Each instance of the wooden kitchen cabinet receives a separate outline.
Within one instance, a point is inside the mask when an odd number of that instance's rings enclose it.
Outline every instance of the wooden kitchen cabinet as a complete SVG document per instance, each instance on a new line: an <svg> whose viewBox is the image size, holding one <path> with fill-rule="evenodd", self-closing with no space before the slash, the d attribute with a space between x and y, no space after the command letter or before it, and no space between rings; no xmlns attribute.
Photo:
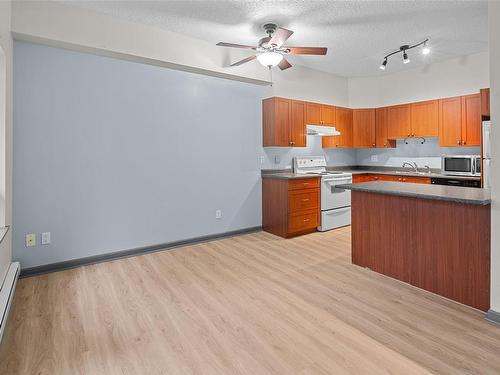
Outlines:
<svg viewBox="0 0 500 375"><path fill-rule="evenodd" d="M371 148L376 146L376 116L375 109L353 109L353 148Z"/></svg>
<svg viewBox="0 0 500 375"><path fill-rule="evenodd" d="M397 146L395 140L390 140L388 137L388 109L389 108L385 107L375 109L375 124L376 148L393 148Z"/></svg>
<svg viewBox="0 0 500 375"><path fill-rule="evenodd" d="M353 148L353 110L348 108L339 107L335 107L335 116L336 120L335 127L341 134L337 136L326 136L322 137L322 148Z"/></svg>
<svg viewBox="0 0 500 375"><path fill-rule="evenodd" d="M330 105L316 103L306 102L306 124L318 125L333 126L335 125L335 107Z"/></svg>
<svg viewBox="0 0 500 375"><path fill-rule="evenodd" d="M357 183L375 181L382 181L399 182L416 183L427 184L431 184L431 178L422 176L423 177L417 176L409 176L398 174L393 175L381 174L373 174L365 174L353 175L353 183Z"/></svg>
<svg viewBox="0 0 500 375"><path fill-rule="evenodd" d="M481 101L481 116L485 119L489 119L490 117L490 88L480 89Z"/></svg>
<svg viewBox="0 0 500 375"><path fill-rule="evenodd" d="M336 118L335 107L330 105L326 105L322 104L321 107L321 125L335 126Z"/></svg>
<svg viewBox="0 0 500 375"><path fill-rule="evenodd" d="M481 110L481 94L474 94L472 95L468 95L462 96L462 136L461 141L462 146L481 146L481 127L482 123Z"/></svg>
<svg viewBox="0 0 500 375"><path fill-rule="evenodd" d="M263 99L262 109L263 107L263 147L306 147L306 131L305 122L306 106L305 102L283 98L275 97Z"/></svg>
<svg viewBox="0 0 500 375"><path fill-rule="evenodd" d="M440 145L444 147L453 147L461 145L462 129L462 116L461 109L462 101L460 96L458 96L439 100L439 133Z"/></svg>
<svg viewBox="0 0 500 375"><path fill-rule="evenodd" d="M263 230L285 238L316 231L320 223L320 177L293 179L288 179L267 177L262 179L262 216Z"/></svg>
<svg viewBox="0 0 500 375"><path fill-rule="evenodd" d="M412 103L410 107L411 115L411 137L437 137L439 134L439 100L431 100L422 102Z"/></svg>
<svg viewBox="0 0 500 375"><path fill-rule="evenodd" d="M410 104L400 105L392 106L388 107L388 139L397 139L406 138L411 136L411 108Z"/></svg>
<svg viewBox="0 0 500 375"><path fill-rule="evenodd" d="M480 94L469 95L447 98L439 100L439 131L440 145L444 147L475 146L479 146L481 142L481 98Z"/></svg>

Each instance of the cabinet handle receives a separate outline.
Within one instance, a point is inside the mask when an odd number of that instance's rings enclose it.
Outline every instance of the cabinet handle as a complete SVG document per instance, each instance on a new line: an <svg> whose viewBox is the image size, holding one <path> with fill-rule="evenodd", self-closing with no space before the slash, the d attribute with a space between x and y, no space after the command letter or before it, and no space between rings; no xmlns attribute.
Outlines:
<svg viewBox="0 0 500 375"><path fill-rule="evenodd" d="M387 143L384 143L384 147L387 146Z"/></svg>
<svg viewBox="0 0 500 375"><path fill-rule="evenodd" d="M415 136L413 132L411 135L413 138Z"/></svg>
<svg viewBox="0 0 500 375"><path fill-rule="evenodd" d="M303 183L303 186L308 186L310 184L308 183Z"/></svg>
<svg viewBox="0 0 500 375"><path fill-rule="evenodd" d="M466 141L462 141L462 144L465 145L466 145Z"/></svg>
<svg viewBox="0 0 500 375"><path fill-rule="evenodd" d="M375 147L377 145L374 143L373 142L372 147Z"/></svg>
<svg viewBox="0 0 500 375"><path fill-rule="evenodd" d="M310 219L305 219L302 221L306 222L310 221Z"/></svg>
<svg viewBox="0 0 500 375"><path fill-rule="evenodd" d="M306 198L301 200L304 202L305 202L309 201L309 198Z"/></svg>
<svg viewBox="0 0 500 375"><path fill-rule="evenodd" d="M402 178L399 178L398 181L402 182Z"/></svg>
<svg viewBox="0 0 500 375"><path fill-rule="evenodd" d="M458 140L457 143L459 146L461 142Z"/></svg>
<svg viewBox="0 0 500 375"><path fill-rule="evenodd" d="M408 133L408 137L412 136L410 135L412 134Z"/></svg>
<svg viewBox="0 0 500 375"><path fill-rule="evenodd" d="M407 179L403 178L403 182L406 182L406 180Z"/></svg>

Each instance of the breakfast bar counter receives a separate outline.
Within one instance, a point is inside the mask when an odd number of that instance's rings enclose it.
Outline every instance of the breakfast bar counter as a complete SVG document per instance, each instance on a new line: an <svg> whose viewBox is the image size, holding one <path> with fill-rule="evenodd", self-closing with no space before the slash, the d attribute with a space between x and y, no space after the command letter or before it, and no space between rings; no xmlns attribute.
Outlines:
<svg viewBox="0 0 500 375"><path fill-rule="evenodd" d="M475 188L454 187L392 182L367 182L356 184L346 184L337 187L352 190L352 263L372 270L483 311L488 311L490 302L490 244L491 232L489 191Z"/></svg>

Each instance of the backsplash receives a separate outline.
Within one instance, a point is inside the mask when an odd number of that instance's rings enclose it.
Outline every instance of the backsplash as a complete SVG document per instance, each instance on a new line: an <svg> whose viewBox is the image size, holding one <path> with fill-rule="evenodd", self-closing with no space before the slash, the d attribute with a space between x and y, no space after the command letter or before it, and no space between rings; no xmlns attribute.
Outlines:
<svg viewBox="0 0 500 375"><path fill-rule="evenodd" d="M459 155L480 155L480 147L451 147L447 148L439 146L439 140L436 138L428 138L423 145L420 139L409 139L406 145L402 139L397 141L397 147L393 149L358 149L356 152L356 165L373 166L401 167L404 161L409 161L416 162L420 168L427 165L431 168L441 168L441 156L446 154Z"/></svg>
<svg viewBox="0 0 500 375"><path fill-rule="evenodd" d="M323 149L322 144L321 137L315 136L307 136L307 147L287 148L264 148L264 162L261 167L261 169L272 169L291 168L293 157L297 156L316 155L325 155L329 166L348 166L356 164L356 149Z"/></svg>
<svg viewBox="0 0 500 375"><path fill-rule="evenodd" d="M263 153L264 161L261 165L261 169L272 169L291 168L293 157L297 156L314 155L325 155L329 166L349 166L353 165L368 166L377 166L400 167L404 161L409 161L416 162L420 168L427 165L431 168L441 168L441 156L445 154L468 155L480 154L480 147L455 147L445 148L439 146L439 140L436 138L428 138L423 145L420 139L409 139L406 145L403 140L397 140L397 147L392 149L322 149L321 137L307 136L307 147L303 148L264 148Z"/></svg>

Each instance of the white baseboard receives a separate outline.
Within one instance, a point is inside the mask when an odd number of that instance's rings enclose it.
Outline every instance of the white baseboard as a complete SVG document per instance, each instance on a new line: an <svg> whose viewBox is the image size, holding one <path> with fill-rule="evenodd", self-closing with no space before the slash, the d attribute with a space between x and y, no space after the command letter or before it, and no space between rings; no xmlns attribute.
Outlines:
<svg viewBox="0 0 500 375"><path fill-rule="evenodd" d="M1 342L7 321L8 316L11 305L13 300L15 289L17 282L20 270L20 264L17 262L13 262L10 266L0 291L0 342Z"/></svg>

